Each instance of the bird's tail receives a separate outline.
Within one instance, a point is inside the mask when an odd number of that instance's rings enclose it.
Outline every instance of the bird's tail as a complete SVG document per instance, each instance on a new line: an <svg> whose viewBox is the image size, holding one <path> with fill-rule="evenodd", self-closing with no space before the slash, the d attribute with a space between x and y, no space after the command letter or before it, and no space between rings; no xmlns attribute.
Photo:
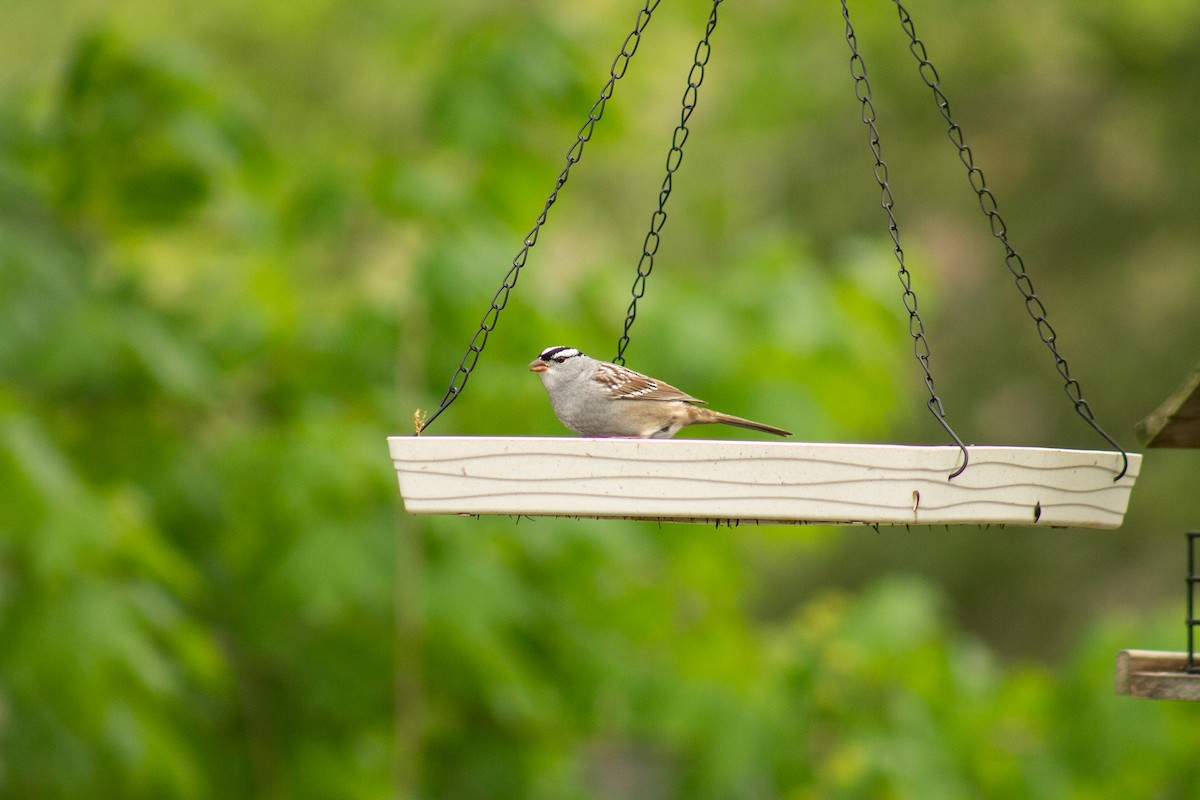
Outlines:
<svg viewBox="0 0 1200 800"><path fill-rule="evenodd" d="M772 434L783 437L793 436L792 432L780 428L731 415L706 409L711 416L703 421L729 425Z"/></svg>

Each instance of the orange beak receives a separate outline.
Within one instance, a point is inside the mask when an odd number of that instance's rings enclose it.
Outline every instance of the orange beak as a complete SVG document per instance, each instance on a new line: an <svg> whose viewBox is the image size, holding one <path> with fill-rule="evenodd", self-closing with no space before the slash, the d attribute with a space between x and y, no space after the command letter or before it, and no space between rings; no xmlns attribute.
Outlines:
<svg viewBox="0 0 1200 800"><path fill-rule="evenodd" d="M539 358L530 363L528 369L533 372L540 373L544 372L549 368L546 362Z"/></svg>

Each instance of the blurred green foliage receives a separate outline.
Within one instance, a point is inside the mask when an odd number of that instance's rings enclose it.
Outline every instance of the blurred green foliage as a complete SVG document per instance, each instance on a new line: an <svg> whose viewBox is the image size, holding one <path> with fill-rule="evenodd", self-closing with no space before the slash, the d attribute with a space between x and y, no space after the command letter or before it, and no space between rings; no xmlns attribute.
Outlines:
<svg viewBox="0 0 1200 800"><path fill-rule="evenodd" d="M0 794L6 797L801 798L1190 798L1200 789L1198 708L1114 697L1111 662L1118 648L1181 646L1182 531L1199 513L1188 504L1200 465L1191 455L1150 454L1124 529L1113 533L726 528L613 522L414 519L402 513L383 437L410 431L413 410L433 407L550 188L638 8L611 0L580 3L170 2L61 0L56 13L16 0L0 33ZM941 441L924 407L836 9L763 0L724 5L655 270L634 331L629 362L732 411L794 428L803 439ZM1119 439L1184 378L1200 340L1194 196L1200 55L1193 4L921 0L911 10L1089 400ZM706 4L663 4L555 207L469 388L430 433L561 433L525 363L544 345L565 342L611 356ZM876 95L903 233L949 417L968 441L1099 447L1063 398L886 3L852 7Z"/></svg>

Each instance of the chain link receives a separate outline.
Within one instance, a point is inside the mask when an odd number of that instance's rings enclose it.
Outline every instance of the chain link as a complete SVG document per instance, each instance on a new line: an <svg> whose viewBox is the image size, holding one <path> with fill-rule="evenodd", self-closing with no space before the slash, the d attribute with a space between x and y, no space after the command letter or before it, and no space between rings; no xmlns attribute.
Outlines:
<svg viewBox="0 0 1200 800"><path fill-rule="evenodd" d="M1113 481L1119 481L1128 470L1128 454L1111 436L1100 427L1090 406L1083 397L1079 382L1071 376L1068 364L1059 351L1056 332L1047 319L1047 310L1042 300L1037 296L1022 259L1009 242L1007 227L999 213L995 196L987 187L983 172L975 163L971 149L965 142L962 130L951 115L949 101L940 88L940 78L936 69L929 59L924 43L917 35L914 24L909 13L899 0L893 0L897 8L901 25L910 41L909 50L917 61L919 74L924 82L932 91L938 109L947 125L948 137L957 149L959 158L967 170L970 187L974 191L994 237L1001 242L1005 253L1004 260L1024 301L1027 312L1034 321L1039 337L1052 354L1056 369L1064 382L1064 390L1079 416L1123 456L1123 468Z"/></svg>
<svg viewBox="0 0 1200 800"><path fill-rule="evenodd" d="M636 319L638 301L644 296L647 280L653 268L655 255L660 243L660 233L667 219L665 207L673 187L673 176L682 164L683 146L689 135L687 124L697 103L698 93L711 52L710 40L716 26L718 7L723 0L713 0L713 5L703 37L697 45L692 66L688 73L687 86L683 94L680 122L674 131L671 146L666 159L666 174L660 190L657 209L652 213L649 229L643 243L643 251L637 265L637 273L631 291L632 299L628 307L622 334L618 340L617 353L612 362L624 366L624 353L630 341L630 331Z"/></svg>
<svg viewBox="0 0 1200 800"><path fill-rule="evenodd" d="M845 37L851 51L850 71L854 80L855 94L861 105L861 116L869 131L869 141L874 160L873 174L881 190L881 205L886 213L889 233L893 243L893 252L899 265L898 275L903 291L903 304L909 315L909 333L913 341L914 354L924 375L924 383L929 395L927 406L932 414L961 450L963 463L948 477L952 480L966 469L969 458L967 448L946 419L942 403L936 392L930 365L930 350L918 309L917 298L912 288L912 277L906 266L904 252L901 245L897 220L894 213L894 197L889 184L888 168L882 157L879 134L876 124L877 117L863 59L859 51L846 0L842 0L842 11L846 26Z"/></svg>
<svg viewBox="0 0 1200 800"><path fill-rule="evenodd" d="M644 7L638 11L634 28L626 37L619 53L613 61L609 78L603 87L596 102L590 108L587 119L577 133L576 140L568 150L565 165L557 177L555 184L533 226L523 240L523 246L514 259L499 288L492 298L490 305L460 362L438 407L429 417L419 424L418 434L422 432L460 395L477 364L491 332L497 325L500 312L506 307L511 290L515 287L521 270L526 264L530 249L535 245L542 226L546 223L549 211L558 198L558 194L569 178L570 170L582 157L585 144L591 139L596 123L601 119L608 100L613 96L616 82L625 75L629 62L637 50L643 32L661 0L646 0Z"/></svg>

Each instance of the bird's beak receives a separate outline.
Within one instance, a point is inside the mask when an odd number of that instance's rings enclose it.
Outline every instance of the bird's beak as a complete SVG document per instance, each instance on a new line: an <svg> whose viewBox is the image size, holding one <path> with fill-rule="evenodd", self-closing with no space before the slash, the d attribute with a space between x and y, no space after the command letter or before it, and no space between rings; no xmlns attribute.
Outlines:
<svg viewBox="0 0 1200 800"><path fill-rule="evenodd" d="M547 363L543 360L539 358L530 363L528 369L533 372L542 373L548 369Z"/></svg>

